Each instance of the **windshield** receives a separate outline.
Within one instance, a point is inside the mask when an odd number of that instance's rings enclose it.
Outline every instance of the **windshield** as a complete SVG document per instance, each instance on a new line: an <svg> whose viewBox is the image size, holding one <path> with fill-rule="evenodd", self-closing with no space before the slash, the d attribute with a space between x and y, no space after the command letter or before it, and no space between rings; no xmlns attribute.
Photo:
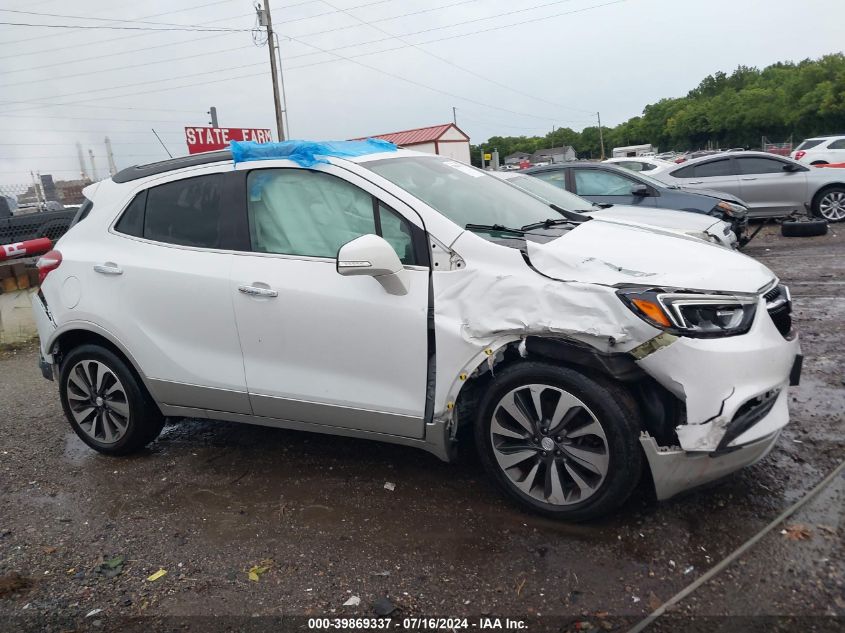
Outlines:
<svg viewBox="0 0 845 633"><path fill-rule="evenodd" d="M593 211L599 209L593 203L577 195L534 177L525 175L520 175L512 178L506 178L505 181L532 195L540 198L545 202L554 204L559 207L569 211Z"/></svg>
<svg viewBox="0 0 845 633"><path fill-rule="evenodd" d="M501 225L507 227L520 227L560 215L544 203L475 168L444 157L436 156L427 157L411 156L368 161L361 164L418 198L463 228L468 224Z"/></svg>

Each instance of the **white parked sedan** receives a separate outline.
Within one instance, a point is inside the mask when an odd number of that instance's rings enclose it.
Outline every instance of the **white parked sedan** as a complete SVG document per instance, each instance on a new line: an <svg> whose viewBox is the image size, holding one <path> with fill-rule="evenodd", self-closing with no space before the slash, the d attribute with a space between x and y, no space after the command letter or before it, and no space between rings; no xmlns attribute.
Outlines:
<svg viewBox="0 0 845 633"><path fill-rule="evenodd" d="M572 219L489 174L441 156L396 149L391 143L372 141L328 143L233 144L231 149L129 168L85 189L86 201L76 223L38 263L42 287L33 296L44 376L57 381L64 414L81 441L104 454L128 454L156 439L168 415L224 420L378 440L424 449L447 461L453 459L458 436L474 442L488 476L524 508L577 521L608 513L626 499L648 467L659 499L712 480L765 457L788 422L788 386L797 381L801 359L798 338L791 325L789 293L768 268L748 257L712 244L639 227Z"/></svg>
<svg viewBox="0 0 845 633"><path fill-rule="evenodd" d="M807 167L789 158L763 152L745 151L715 154L683 163L672 170L656 173L654 177L666 183L692 189L714 189L730 193L742 198L748 206L748 217L784 217L796 211L803 212L808 209L818 216L833 222L845 221L845 169Z"/></svg>
<svg viewBox="0 0 845 633"><path fill-rule="evenodd" d="M731 248L737 248L739 244L737 237L728 223L708 215L650 207L638 207L623 205L598 205L570 192L550 184L546 181L523 174L511 172L489 172L537 198L567 211L578 212L603 221L646 227L656 230L662 230L672 234L692 237Z"/></svg>

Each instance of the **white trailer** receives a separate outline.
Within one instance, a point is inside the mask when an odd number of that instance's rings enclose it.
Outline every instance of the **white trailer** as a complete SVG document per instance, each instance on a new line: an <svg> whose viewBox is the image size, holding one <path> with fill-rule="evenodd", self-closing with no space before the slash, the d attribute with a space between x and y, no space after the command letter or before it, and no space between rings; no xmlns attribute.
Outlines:
<svg viewBox="0 0 845 633"><path fill-rule="evenodd" d="M657 153L657 148L649 144L643 144L641 145L636 145L613 148L612 153L613 158L625 157L648 156L653 155Z"/></svg>

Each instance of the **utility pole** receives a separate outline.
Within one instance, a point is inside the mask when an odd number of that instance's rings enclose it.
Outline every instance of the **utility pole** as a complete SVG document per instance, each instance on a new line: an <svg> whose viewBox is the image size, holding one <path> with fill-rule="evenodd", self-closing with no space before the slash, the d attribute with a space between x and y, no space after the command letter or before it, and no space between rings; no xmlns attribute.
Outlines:
<svg viewBox="0 0 845 633"><path fill-rule="evenodd" d="M269 0L264 0L264 9L257 8L259 20L259 24L265 26L267 30L268 49L269 49L271 69L275 116L277 128L278 141L285 141L285 135L283 121L283 117L279 87L279 74L274 49L275 43L272 24L272 19L269 4Z"/></svg>
<svg viewBox="0 0 845 633"><path fill-rule="evenodd" d="M453 112L453 124L457 125L456 124L456 107L453 106L452 108Z"/></svg>
<svg viewBox="0 0 845 633"><path fill-rule="evenodd" d="M89 148L88 152L91 166L91 177L94 182L98 180L93 150Z"/></svg>
<svg viewBox="0 0 845 633"><path fill-rule="evenodd" d="M109 174L113 176L117 171L116 165L114 159L112 148L110 140L108 136L105 136L105 145L107 154L107 158L109 167Z"/></svg>
<svg viewBox="0 0 845 633"><path fill-rule="evenodd" d="M219 127L216 107L211 106L208 112L206 112L210 115L211 121L208 122L214 129Z"/></svg>
<svg viewBox="0 0 845 633"><path fill-rule="evenodd" d="M605 160L605 148L603 138L603 134L600 115L600 112L597 112L597 115L599 131L601 151L601 155L600 157L602 161Z"/></svg>

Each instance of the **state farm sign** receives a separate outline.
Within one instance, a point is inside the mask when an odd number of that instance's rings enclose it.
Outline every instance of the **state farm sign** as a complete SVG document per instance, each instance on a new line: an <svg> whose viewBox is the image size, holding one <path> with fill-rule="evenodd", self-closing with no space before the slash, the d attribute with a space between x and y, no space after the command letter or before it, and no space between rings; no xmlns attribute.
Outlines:
<svg viewBox="0 0 845 633"><path fill-rule="evenodd" d="M260 143L272 142L272 137L269 129L244 128L185 127L185 133L189 154L218 150L227 148L231 141L252 141Z"/></svg>

